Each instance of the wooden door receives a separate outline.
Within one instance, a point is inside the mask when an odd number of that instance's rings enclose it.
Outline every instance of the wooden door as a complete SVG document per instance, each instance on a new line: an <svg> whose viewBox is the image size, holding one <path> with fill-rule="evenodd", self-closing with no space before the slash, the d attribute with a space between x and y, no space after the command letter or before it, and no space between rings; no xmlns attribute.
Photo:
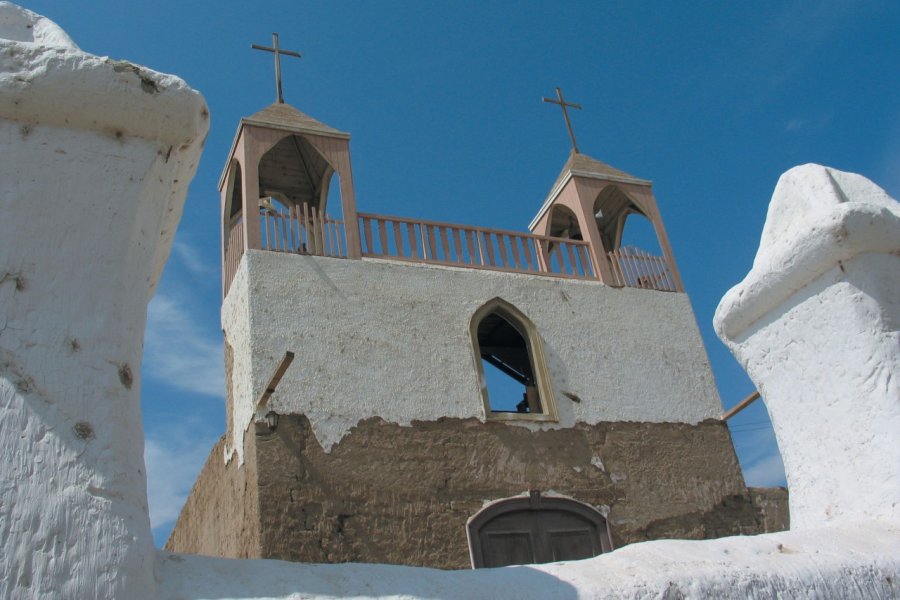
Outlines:
<svg viewBox="0 0 900 600"><path fill-rule="evenodd" d="M588 505L569 499L557 497L542 497L538 491L527 497L512 498L492 504L470 520L468 530L473 567L496 567L518 564L532 564L589 558L611 549L606 521L601 514Z"/></svg>

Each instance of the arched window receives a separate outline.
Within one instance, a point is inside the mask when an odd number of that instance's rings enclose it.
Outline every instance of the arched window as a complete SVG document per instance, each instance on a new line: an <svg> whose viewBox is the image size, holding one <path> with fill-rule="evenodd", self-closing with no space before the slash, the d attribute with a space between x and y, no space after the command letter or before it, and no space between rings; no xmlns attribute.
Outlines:
<svg viewBox="0 0 900 600"><path fill-rule="evenodd" d="M495 298L478 309L472 318L470 326L476 365L480 378L486 419L506 419L557 420L556 404L552 392L541 339L534 325L515 307L499 298Z"/></svg>
<svg viewBox="0 0 900 600"><path fill-rule="evenodd" d="M607 523L603 515L589 505L567 498L556 496L543 496L536 490L528 495L511 498L492 503L471 518L467 524L467 530L472 568L495 567L520 564L535 564L588 558L613 550Z"/></svg>

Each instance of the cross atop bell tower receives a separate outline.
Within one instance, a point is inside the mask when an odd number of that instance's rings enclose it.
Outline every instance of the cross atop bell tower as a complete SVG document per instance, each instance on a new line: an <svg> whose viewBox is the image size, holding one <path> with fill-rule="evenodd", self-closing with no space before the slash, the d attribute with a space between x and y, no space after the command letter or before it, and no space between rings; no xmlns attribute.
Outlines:
<svg viewBox="0 0 900 600"><path fill-rule="evenodd" d="M291 56L301 58L301 54L294 51L280 49L279 44L279 37L277 32L272 34L273 43L272 47L261 46L256 44L251 44L251 48L253 49L271 52L274 54L275 62L275 72L277 99L278 104L284 104L282 88L281 68L280 59L280 55Z"/></svg>
<svg viewBox="0 0 900 600"><path fill-rule="evenodd" d="M566 102L563 97L561 90L558 86L556 89L557 99L543 98L544 102L556 104L561 107L568 131L572 144L573 150L577 155L579 152L570 119L568 114L567 107L578 109L583 109L580 104Z"/></svg>

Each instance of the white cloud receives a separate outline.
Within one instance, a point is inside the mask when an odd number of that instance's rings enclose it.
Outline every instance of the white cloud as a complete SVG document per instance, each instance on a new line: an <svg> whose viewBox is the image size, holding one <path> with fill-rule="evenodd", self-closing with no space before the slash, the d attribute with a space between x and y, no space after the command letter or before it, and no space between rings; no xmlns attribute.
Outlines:
<svg viewBox="0 0 900 600"><path fill-rule="evenodd" d="M188 243L176 239L173 243L172 250L173 258L177 259L178 263L184 266L191 274L201 276L207 276L219 273L217 267L209 264L200 258L200 253Z"/></svg>
<svg viewBox="0 0 900 600"><path fill-rule="evenodd" d="M144 372L149 377L188 392L224 398L224 362L222 342L217 337L212 337L198 326L196 320L192 319L187 307L166 294L159 292L148 305L148 317L145 339Z"/></svg>
<svg viewBox="0 0 900 600"><path fill-rule="evenodd" d="M206 459L214 441L203 435L197 436L194 430L189 431L182 427L180 431L167 430L165 439L147 436L145 446L144 457L147 471L149 512L152 528L157 529L173 523L178 516L190 490Z"/></svg>

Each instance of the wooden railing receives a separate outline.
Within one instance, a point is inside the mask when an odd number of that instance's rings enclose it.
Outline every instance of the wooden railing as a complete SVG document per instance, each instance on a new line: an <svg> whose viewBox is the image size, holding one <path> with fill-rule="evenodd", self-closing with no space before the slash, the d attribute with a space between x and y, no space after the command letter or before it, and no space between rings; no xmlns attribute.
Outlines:
<svg viewBox="0 0 900 600"><path fill-rule="evenodd" d="M590 256L589 244L583 241L422 220L359 213L359 221L363 256L454 266L584 279L597 279Z"/></svg>
<svg viewBox="0 0 900 600"><path fill-rule="evenodd" d="M265 250L335 257L347 257L346 238L343 221L331 218L327 214L323 216L318 210L305 204L298 206L292 206L288 209L264 209L260 211L261 248Z"/></svg>
<svg viewBox="0 0 900 600"><path fill-rule="evenodd" d="M608 253L614 285L627 287L665 291L677 291L675 282L667 263L663 257L654 256L633 247L627 246Z"/></svg>
<svg viewBox="0 0 900 600"><path fill-rule="evenodd" d="M237 270L244 252L243 222L238 222L230 230L226 248L223 273L224 283L224 293L226 296Z"/></svg>
<svg viewBox="0 0 900 600"><path fill-rule="evenodd" d="M589 243L585 241L415 219L358 213L358 224L363 256L414 262L568 278L595 280L600 278L592 263ZM322 214L312 207L304 204L287 208L267 208L260 211L260 247L264 250L343 258L347 256L347 243L344 222ZM654 256L633 247L625 247L608 253L612 281L603 283L615 286L677 292L676 284L664 257ZM224 265L225 289L227 293L244 251L243 227L240 222L230 230Z"/></svg>

